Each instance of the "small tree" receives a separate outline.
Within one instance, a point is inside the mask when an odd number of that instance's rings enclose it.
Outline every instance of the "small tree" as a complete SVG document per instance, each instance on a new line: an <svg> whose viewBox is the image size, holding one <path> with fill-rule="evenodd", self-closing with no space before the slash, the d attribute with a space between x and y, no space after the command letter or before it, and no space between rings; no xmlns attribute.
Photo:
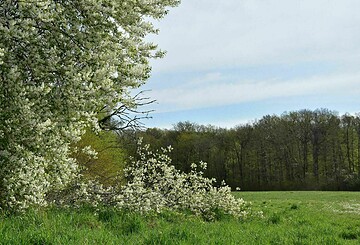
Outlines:
<svg viewBox="0 0 360 245"><path fill-rule="evenodd" d="M130 89L140 87L150 75L149 59L163 56L164 53L158 50L156 45L143 41L146 34L159 32L148 20L162 18L167 12L167 8L178 5L179 0L54 0L0 0L0 159L0 207L15 209L25 208L33 204L46 205L45 196L51 190L61 189L76 176L77 168L76 161L70 157L71 151L70 144L79 140L87 126L97 130L100 115L107 115L115 111L122 112L121 108L136 108L136 102L130 95Z"/></svg>

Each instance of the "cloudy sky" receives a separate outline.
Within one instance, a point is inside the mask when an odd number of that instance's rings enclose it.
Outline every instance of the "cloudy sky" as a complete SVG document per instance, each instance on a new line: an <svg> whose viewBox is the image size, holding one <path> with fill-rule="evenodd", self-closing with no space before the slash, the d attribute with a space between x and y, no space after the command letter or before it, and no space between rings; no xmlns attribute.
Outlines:
<svg viewBox="0 0 360 245"><path fill-rule="evenodd" d="M164 59L152 61L153 69L152 76L143 89L151 89L145 94L158 101L150 107L155 110L151 119L144 121L146 126L151 127L169 128L175 123L186 120L202 124L210 124L222 127L232 127L239 124L249 122L268 114L280 114L286 111L305 109L325 108L343 113L354 113L360 111L360 0L197 0L182 0L181 6L171 10L168 16L155 24L160 30L159 35L148 38L168 52Z"/></svg>

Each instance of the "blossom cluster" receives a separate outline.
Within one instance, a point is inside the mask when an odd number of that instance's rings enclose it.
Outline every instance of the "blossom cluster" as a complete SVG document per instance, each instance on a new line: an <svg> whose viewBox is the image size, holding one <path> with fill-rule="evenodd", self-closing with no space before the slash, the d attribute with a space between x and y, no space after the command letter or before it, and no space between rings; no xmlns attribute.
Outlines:
<svg viewBox="0 0 360 245"><path fill-rule="evenodd" d="M121 191L121 195L117 196L118 200L116 205L119 207L142 212L152 210L159 212L164 209L177 210L189 210L195 214L204 216L209 219L213 219L218 211L237 217L246 217L248 209L248 205L243 199L234 197L231 193L231 188L224 183L219 187L214 186L216 180L205 177L204 172L207 166L203 161L198 164L192 163L190 173L181 172L174 167L171 163L171 158L167 155L171 151L171 147L163 148L159 151L153 152L149 150L149 145L142 146L140 141L138 148L139 160L133 160L132 165L125 169L125 174L128 179L128 182Z"/></svg>

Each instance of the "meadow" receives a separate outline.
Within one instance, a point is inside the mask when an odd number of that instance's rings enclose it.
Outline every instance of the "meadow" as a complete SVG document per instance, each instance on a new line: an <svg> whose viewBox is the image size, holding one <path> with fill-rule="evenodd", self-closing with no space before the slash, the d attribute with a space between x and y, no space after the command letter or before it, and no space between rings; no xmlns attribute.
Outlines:
<svg viewBox="0 0 360 245"><path fill-rule="evenodd" d="M207 221L191 215L168 212L156 215L143 216L135 213L120 212L106 207L95 212L92 208L72 209L46 209L29 211L21 215L0 214L0 244L330 244L360 244L360 192L236 192L233 194L251 202L253 211L263 211L263 217L255 217L244 220L238 220L225 215L219 215L217 221Z"/></svg>

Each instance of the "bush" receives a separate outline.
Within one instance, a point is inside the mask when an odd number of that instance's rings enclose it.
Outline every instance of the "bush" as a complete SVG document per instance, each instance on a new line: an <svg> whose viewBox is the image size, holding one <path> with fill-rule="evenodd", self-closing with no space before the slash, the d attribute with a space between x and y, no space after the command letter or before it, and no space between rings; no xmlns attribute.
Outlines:
<svg viewBox="0 0 360 245"><path fill-rule="evenodd" d="M190 173L185 173L178 170L171 164L171 160L167 154L172 150L171 147L165 148L155 152L149 151L149 145L142 146L140 141L138 149L139 160L133 160L131 165L125 169L125 175L129 181L121 190L120 195L115 196L117 207L142 212L154 211L159 212L165 209L179 211L189 210L196 215L200 215L209 220L215 219L219 213L228 214L237 217L245 217L247 214L247 205L244 200L235 198L231 193L231 188L223 182L220 188L213 186L215 179L210 179L203 176L203 172L207 167L206 163L192 164Z"/></svg>
<svg viewBox="0 0 360 245"><path fill-rule="evenodd" d="M80 206L85 204L96 206L100 204L113 206L121 210L126 210L144 213L152 212L159 213L167 210L185 212L189 211L196 215L200 215L207 220L213 220L226 215L230 215L239 218L245 218L249 212L248 204L242 199L235 198L231 193L231 188L224 183L219 187L214 186L215 179L210 179L203 176L203 172L206 168L206 163L192 164L190 173L185 173L178 170L171 164L171 160L167 154L172 150L171 147L165 148L155 152L149 151L149 145L143 146L140 141L138 147L138 160L132 159L130 166L123 170L128 183L121 186L106 188L89 181L81 184L74 184L71 190L53 196L52 202L63 205L71 205Z"/></svg>

